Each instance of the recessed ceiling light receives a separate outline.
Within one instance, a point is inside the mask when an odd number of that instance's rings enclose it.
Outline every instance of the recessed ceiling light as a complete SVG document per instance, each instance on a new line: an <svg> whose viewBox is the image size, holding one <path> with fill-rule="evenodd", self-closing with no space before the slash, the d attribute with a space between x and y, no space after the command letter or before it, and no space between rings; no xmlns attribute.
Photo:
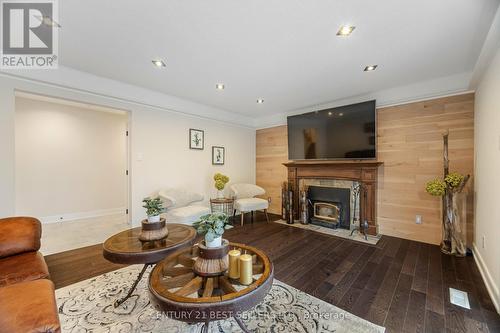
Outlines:
<svg viewBox="0 0 500 333"><path fill-rule="evenodd" d="M216 84L216 89L219 90L223 90L225 89L225 85L221 83L217 83L219 84Z"/></svg>
<svg viewBox="0 0 500 333"><path fill-rule="evenodd" d="M257 99L257 103L259 104L263 104L264 103L264 99Z"/></svg>
<svg viewBox="0 0 500 333"><path fill-rule="evenodd" d="M379 66L377 65L368 65L370 66L366 66L364 70L365 72L369 71L373 71Z"/></svg>
<svg viewBox="0 0 500 333"><path fill-rule="evenodd" d="M156 60L152 60L152 62L155 66L159 68L166 67L166 64L164 60L160 59L154 59Z"/></svg>
<svg viewBox="0 0 500 333"><path fill-rule="evenodd" d="M355 28L355 26L349 25L344 25L340 27L337 33L337 36L341 36L345 37L350 35L353 31Z"/></svg>
<svg viewBox="0 0 500 333"><path fill-rule="evenodd" d="M331 110L330 112L329 110L328 115L331 116L332 114Z"/></svg>
<svg viewBox="0 0 500 333"><path fill-rule="evenodd" d="M343 113L339 113L339 116L343 116L344 114Z"/></svg>

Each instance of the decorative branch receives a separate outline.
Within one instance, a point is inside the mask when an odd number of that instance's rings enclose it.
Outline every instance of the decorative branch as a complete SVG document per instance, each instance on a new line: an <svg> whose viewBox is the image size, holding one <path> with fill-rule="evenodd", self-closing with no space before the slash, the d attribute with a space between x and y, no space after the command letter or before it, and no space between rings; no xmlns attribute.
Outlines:
<svg viewBox="0 0 500 333"><path fill-rule="evenodd" d="M470 178L470 174L466 175L458 187L457 186L456 192L461 193L463 189Z"/></svg>

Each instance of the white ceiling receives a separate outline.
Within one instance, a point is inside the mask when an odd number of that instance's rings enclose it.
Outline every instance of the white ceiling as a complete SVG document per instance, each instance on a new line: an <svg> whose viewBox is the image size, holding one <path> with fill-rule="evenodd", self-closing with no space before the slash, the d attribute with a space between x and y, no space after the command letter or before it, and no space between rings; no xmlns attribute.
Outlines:
<svg viewBox="0 0 500 333"><path fill-rule="evenodd" d="M299 0L211 0L152 0L148 1L116 0L65 0L60 2L60 64L94 74L137 85L251 117L267 116L348 97L436 78L472 71L498 5L499 0ZM341 24L352 24L357 27L350 38L338 38L336 33ZM157 57L164 58L168 66L163 69L155 68L150 61ZM363 68L371 63L380 65L375 72L363 73ZM227 87L224 91L215 90L215 84L221 82ZM265 98L265 104L256 104L256 98Z"/></svg>

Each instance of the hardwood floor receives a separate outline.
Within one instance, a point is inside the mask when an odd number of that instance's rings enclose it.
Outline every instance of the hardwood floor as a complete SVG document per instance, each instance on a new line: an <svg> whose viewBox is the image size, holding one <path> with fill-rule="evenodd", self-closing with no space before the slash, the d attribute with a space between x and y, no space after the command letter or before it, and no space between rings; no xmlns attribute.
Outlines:
<svg viewBox="0 0 500 333"><path fill-rule="evenodd" d="M238 226L226 232L225 237L231 241L245 243L265 250L275 265L275 278L363 318L387 328L386 332L500 332L500 317L496 312L477 267L472 257L458 258L443 255L437 246L387 236L383 236L377 245L373 246L297 228L288 227L275 223L265 223L265 216L258 214L255 223L250 223L249 215L243 228ZM45 257L53 280L58 288L123 267L106 261L102 256L101 244ZM449 303L449 287L467 291L472 310L466 310Z"/></svg>

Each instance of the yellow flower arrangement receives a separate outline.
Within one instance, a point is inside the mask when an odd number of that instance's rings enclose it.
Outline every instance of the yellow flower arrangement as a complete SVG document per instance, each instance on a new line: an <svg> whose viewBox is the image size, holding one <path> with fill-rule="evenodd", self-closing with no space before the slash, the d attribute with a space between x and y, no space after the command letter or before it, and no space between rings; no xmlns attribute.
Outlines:
<svg viewBox="0 0 500 333"><path fill-rule="evenodd" d="M426 184L426 192L434 196L441 196L445 195L446 191L447 190L451 192L461 191L463 187L466 180L464 176L456 172L450 172L443 180L439 179L435 179L430 181Z"/></svg>
<svg viewBox="0 0 500 333"><path fill-rule="evenodd" d="M229 177L226 176L220 173L216 173L214 176L215 186L216 189L220 191L222 191L227 183L229 182Z"/></svg>
<svg viewBox="0 0 500 333"><path fill-rule="evenodd" d="M456 172L452 172L447 175L444 180L449 187L454 188L458 187L462 182L464 180L464 176Z"/></svg>
<svg viewBox="0 0 500 333"><path fill-rule="evenodd" d="M446 188L446 184L443 180L437 179L436 179L427 183L426 188L426 192L434 196L443 196L445 193Z"/></svg>

